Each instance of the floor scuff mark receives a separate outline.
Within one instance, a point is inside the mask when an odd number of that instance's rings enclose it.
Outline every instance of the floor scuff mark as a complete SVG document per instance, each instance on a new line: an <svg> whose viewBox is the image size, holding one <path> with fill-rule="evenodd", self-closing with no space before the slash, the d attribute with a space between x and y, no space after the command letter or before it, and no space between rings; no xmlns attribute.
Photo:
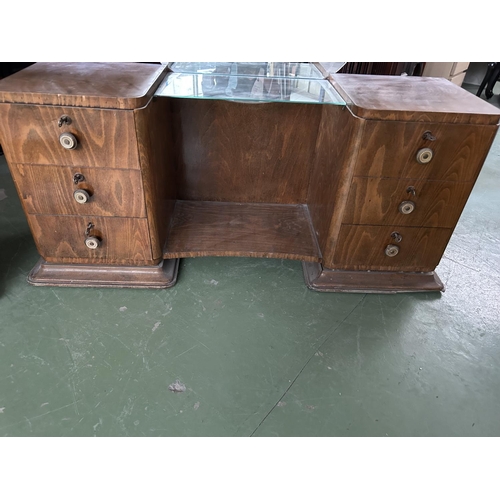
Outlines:
<svg viewBox="0 0 500 500"><path fill-rule="evenodd" d="M211 279L213 280L208 281L210 280L204 280L204 283L207 284L217 286L219 282L217 280Z"/></svg>
<svg viewBox="0 0 500 500"><path fill-rule="evenodd" d="M171 392L177 393L181 393L186 391L186 386L181 382L177 378L177 380L169 385L168 388Z"/></svg>

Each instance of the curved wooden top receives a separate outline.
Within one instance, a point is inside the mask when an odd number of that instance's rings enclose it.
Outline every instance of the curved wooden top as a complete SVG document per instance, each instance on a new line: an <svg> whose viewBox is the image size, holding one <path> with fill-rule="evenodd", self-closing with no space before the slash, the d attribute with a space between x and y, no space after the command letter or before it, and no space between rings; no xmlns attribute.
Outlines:
<svg viewBox="0 0 500 500"><path fill-rule="evenodd" d="M0 102L30 104L109 108L114 109L136 109L146 105L168 70L165 65L133 63L37 63L0 81Z"/></svg>
<svg viewBox="0 0 500 500"><path fill-rule="evenodd" d="M336 89L346 101L350 109L356 116L367 119L380 120L415 121L480 124L498 124L500 120L500 110L447 80L442 78L399 76L337 74L329 78Z"/></svg>

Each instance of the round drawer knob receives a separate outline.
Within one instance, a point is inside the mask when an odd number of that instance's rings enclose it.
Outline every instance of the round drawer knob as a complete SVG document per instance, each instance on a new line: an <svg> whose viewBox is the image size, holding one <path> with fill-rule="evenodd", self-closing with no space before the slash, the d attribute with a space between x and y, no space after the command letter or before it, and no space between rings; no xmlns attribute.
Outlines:
<svg viewBox="0 0 500 500"><path fill-rule="evenodd" d="M88 202L90 198L90 196L88 192L82 189L78 189L74 191L73 196L77 203L82 204L84 204Z"/></svg>
<svg viewBox="0 0 500 500"><path fill-rule="evenodd" d="M77 139L76 138L73 134L69 133L65 132L67 133L62 133L59 138L60 144L66 149L67 149L71 150L76 148L78 143Z"/></svg>
<svg viewBox="0 0 500 500"><path fill-rule="evenodd" d="M91 236L92 237L88 237L85 239L85 243L88 248L93 250L98 248L99 247L101 243L99 239L95 237Z"/></svg>
<svg viewBox="0 0 500 500"><path fill-rule="evenodd" d="M416 206L414 202L410 201L404 201L399 205L398 209L401 214L407 215L413 212L414 211Z"/></svg>
<svg viewBox="0 0 500 500"><path fill-rule="evenodd" d="M417 152L416 159L418 163L422 164L426 164L430 162L432 160L433 156L433 150L429 148L422 148Z"/></svg>
<svg viewBox="0 0 500 500"><path fill-rule="evenodd" d="M396 256L399 252L399 247L396 245L387 245L386 250L385 248L385 253L388 257L392 257Z"/></svg>

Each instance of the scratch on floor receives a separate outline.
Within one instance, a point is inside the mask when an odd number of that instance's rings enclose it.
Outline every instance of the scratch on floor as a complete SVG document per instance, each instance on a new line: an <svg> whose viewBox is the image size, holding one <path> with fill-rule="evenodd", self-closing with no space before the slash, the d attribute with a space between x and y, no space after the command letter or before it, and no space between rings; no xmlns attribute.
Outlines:
<svg viewBox="0 0 500 500"><path fill-rule="evenodd" d="M119 337L116 337L104 331L101 331L101 333L117 341L123 345L128 351L133 352L130 347L125 344Z"/></svg>
<svg viewBox="0 0 500 500"><path fill-rule="evenodd" d="M387 333L387 325L384 311L384 307L382 303L381 297L382 296L378 295L378 302L379 302L382 319L382 320L384 327L384 332Z"/></svg>
<svg viewBox="0 0 500 500"><path fill-rule="evenodd" d="M478 272L480 271L477 269L475 269L455 260L450 258L451 257L443 256L443 259L449 260L452 262L453 262L458 265L473 271Z"/></svg>
<svg viewBox="0 0 500 500"><path fill-rule="evenodd" d="M271 369L268 365L268 368L271 380L272 386L276 385L274 383L274 381Z"/></svg>
<svg viewBox="0 0 500 500"><path fill-rule="evenodd" d="M251 436L254 436L258 430L271 413L277 406L279 402L283 400L288 392L305 369L314 357L315 353L319 351L323 346L331 337L349 318L354 312L363 302L368 294L364 294L361 299L344 318L344 319L337 324L333 329L326 334L325 338L321 344L313 352L309 358L302 367L294 378L290 381L288 386L284 392L277 401L261 420L251 434Z"/></svg>
<svg viewBox="0 0 500 500"><path fill-rule="evenodd" d="M102 422L103 424L102 418L99 418L99 420L93 427L94 432L96 431L98 426L100 425L102 428Z"/></svg>
<svg viewBox="0 0 500 500"><path fill-rule="evenodd" d="M30 420L26 417L23 418L28 422L30 429L31 433L32 431L32 424Z"/></svg>
<svg viewBox="0 0 500 500"><path fill-rule="evenodd" d="M76 397L76 390L74 382L74 380L71 380L71 385L73 397L75 408L75 413L78 415L80 415L78 407L78 405Z"/></svg>
<svg viewBox="0 0 500 500"><path fill-rule="evenodd" d="M50 411L43 413L44 414L34 416L28 419L31 423L32 420L38 419L50 414L61 410L71 406L74 405L74 402L68 404ZM0 428L0 430L1 430L18 425L23 422L25 421L23 420L28 418L24 416L24 419L9 425ZM64 419L63 417L63 420L69 420L68 418Z"/></svg>
<svg viewBox="0 0 500 500"><path fill-rule="evenodd" d="M177 358L185 354L196 347L198 346L195 345L185 351L181 353L174 357Z"/></svg>
<svg viewBox="0 0 500 500"><path fill-rule="evenodd" d="M358 326L356 338L357 350L357 357L358 365L361 366L362 364L363 358L361 354L360 341L360 329L362 329Z"/></svg>
<svg viewBox="0 0 500 500"><path fill-rule="evenodd" d="M131 398L127 398L127 402L124 406L120 414L116 419L117 421L124 431L126 431L126 427L124 422L125 418L131 415L135 404L134 400Z"/></svg>

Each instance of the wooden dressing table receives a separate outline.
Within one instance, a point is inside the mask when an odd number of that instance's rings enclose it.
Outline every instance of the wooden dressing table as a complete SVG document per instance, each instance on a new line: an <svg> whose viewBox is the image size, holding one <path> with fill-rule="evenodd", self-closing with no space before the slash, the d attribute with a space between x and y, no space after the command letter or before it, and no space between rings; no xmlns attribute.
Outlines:
<svg viewBox="0 0 500 500"><path fill-rule="evenodd" d="M0 81L0 139L41 259L27 278L33 285L166 288L175 284L180 257L245 256L302 260L306 284L313 290L384 293L444 290L434 271L443 254L494 139L500 119L499 110L444 79L331 74L318 63L175 63L171 66L128 63L38 63Z"/></svg>

